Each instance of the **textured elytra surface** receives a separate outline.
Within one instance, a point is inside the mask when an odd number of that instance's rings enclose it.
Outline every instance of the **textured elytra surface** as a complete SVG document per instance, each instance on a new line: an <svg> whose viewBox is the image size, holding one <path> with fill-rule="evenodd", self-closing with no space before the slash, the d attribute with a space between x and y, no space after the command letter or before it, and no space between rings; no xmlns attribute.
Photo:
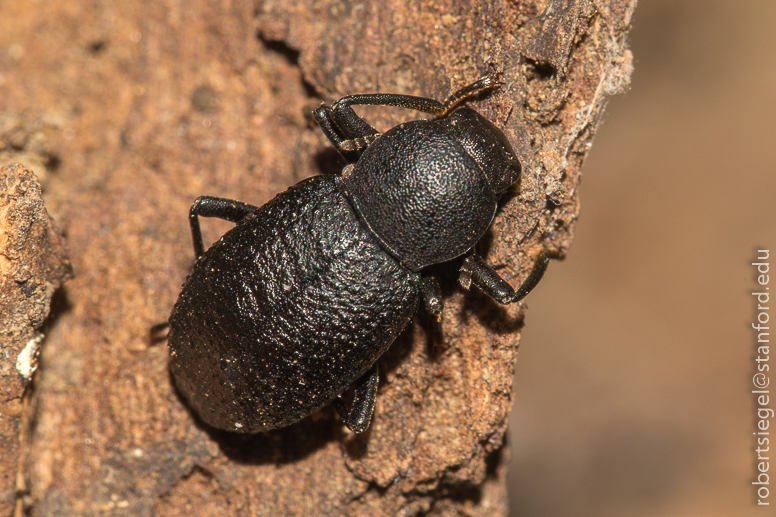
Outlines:
<svg viewBox="0 0 776 517"><path fill-rule="evenodd" d="M418 316L380 361L382 376L374 422L365 436L349 437L327 408L296 425L251 439L211 432L199 425L172 389L164 346L148 346L147 328L166 319L193 261L186 214L193 199L202 194L233 198L260 205L303 178L342 167L306 114L319 104L347 94L380 91L432 96L438 99L487 72L490 61L501 68L504 87L475 103L476 109L505 130L524 169L520 184L508 192L480 250L515 286L526 274L539 247L568 248L578 210L578 177L607 96L627 83L629 56L625 40L634 2L384 2L374 3L238 1L229 3L150 1L128 3L42 0L31 10L27 1L5 0L0 21L0 54L2 132L15 138L9 153L47 152L45 189L49 209L67 231L69 247L78 275L66 288L68 308L48 335L35 394L35 417L25 470L26 502L33 515L93 515L110 511L117 515L175 515L195 506L204 515L237 514L503 515L505 511L503 435L510 402L511 375L522 318L518 307L501 308L477 293L463 294L454 284L455 272L440 267L446 306L440 323ZM381 131L414 116L397 110L363 110ZM205 226L207 243L214 241L231 226L214 222Z"/></svg>
<svg viewBox="0 0 776 517"><path fill-rule="evenodd" d="M328 404L367 370L404 329L419 306L418 275L407 270L386 253L355 216L333 176L319 176L304 181L273 199L224 235L195 265L171 314L169 339L171 370L178 388L205 422L218 428L251 433L287 426Z"/></svg>

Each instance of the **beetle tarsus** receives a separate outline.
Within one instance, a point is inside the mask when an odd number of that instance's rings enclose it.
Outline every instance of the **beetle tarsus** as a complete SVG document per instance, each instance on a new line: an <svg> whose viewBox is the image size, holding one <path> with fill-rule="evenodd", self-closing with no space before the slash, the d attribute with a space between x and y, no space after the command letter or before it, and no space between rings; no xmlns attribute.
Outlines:
<svg viewBox="0 0 776 517"><path fill-rule="evenodd" d="M462 87L447 98L444 103L444 111L437 116L444 116L465 100L484 91L498 87L502 84L499 80L499 74L494 71L489 74L480 78L480 79L469 85Z"/></svg>
<svg viewBox="0 0 776 517"><path fill-rule="evenodd" d="M544 250L538 255L533 269L527 278L515 292L512 302L515 302L523 299L533 290L542 278L548 266L550 259L556 257L556 255Z"/></svg>

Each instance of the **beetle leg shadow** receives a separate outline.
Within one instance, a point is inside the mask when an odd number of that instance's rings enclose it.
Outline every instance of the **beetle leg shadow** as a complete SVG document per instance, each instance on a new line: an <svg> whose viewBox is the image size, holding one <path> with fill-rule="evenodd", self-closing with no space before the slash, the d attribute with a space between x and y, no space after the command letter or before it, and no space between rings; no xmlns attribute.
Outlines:
<svg viewBox="0 0 776 517"><path fill-rule="evenodd" d="M323 174L330 175L337 175L341 174L342 170L348 163L336 150L328 147L316 153L313 158L318 170Z"/></svg>
<svg viewBox="0 0 776 517"><path fill-rule="evenodd" d="M460 315L462 322L468 322L473 315L479 323L490 331L498 335L502 335L516 332L522 329L524 325L524 316L522 312L515 316L511 316L505 307L478 289L473 289L465 295Z"/></svg>

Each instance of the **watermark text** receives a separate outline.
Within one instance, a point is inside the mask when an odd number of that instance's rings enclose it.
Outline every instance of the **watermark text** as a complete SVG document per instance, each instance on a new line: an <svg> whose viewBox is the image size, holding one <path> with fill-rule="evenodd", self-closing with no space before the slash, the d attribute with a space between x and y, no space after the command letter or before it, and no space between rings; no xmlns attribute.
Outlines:
<svg viewBox="0 0 776 517"><path fill-rule="evenodd" d="M756 292L752 292L755 308L755 320L752 324L754 332L756 372L753 377L754 390L756 414L756 428L753 434L756 438L755 449L756 480L751 483L756 491L757 505L769 506L770 474L770 423L774 416L774 410L770 407L769 392L769 317L769 250L757 250L757 260L751 264L756 268Z"/></svg>

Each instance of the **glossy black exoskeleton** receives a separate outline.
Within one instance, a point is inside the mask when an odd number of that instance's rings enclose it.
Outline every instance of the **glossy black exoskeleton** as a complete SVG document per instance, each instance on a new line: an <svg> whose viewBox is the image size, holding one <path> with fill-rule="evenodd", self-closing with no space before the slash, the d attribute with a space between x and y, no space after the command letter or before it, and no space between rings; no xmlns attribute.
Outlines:
<svg viewBox="0 0 776 517"><path fill-rule="evenodd" d="M170 367L178 389L207 424L231 431L253 433L286 426L333 402L347 427L358 433L370 426L378 383L377 360L412 319L422 299L426 310L437 315L443 310L438 280L422 273L425 267L467 254L461 269L460 282L467 290L472 283L502 304L521 300L540 280L550 256L540 253L533 272L516 291L471 250L493 222L499 195L520 177L520 165L505 135L496 126L469 107L457 107L467 97L497 85L492 74L460 90L443 103L427 98L389 94L354 95L316 109L314 115L323 132L348 162L340 176L316 176L300 182L261 207L225 199L204 196L197 199L190 209L190 223L197 261L169 318ZM351 105L379 105L409 108L436 115L436 119L405 122L381 135L354 112ZM205 252L197 217L219 217L237 224ZM354 384L354 400L349 411L339 396Z"/></svg>

